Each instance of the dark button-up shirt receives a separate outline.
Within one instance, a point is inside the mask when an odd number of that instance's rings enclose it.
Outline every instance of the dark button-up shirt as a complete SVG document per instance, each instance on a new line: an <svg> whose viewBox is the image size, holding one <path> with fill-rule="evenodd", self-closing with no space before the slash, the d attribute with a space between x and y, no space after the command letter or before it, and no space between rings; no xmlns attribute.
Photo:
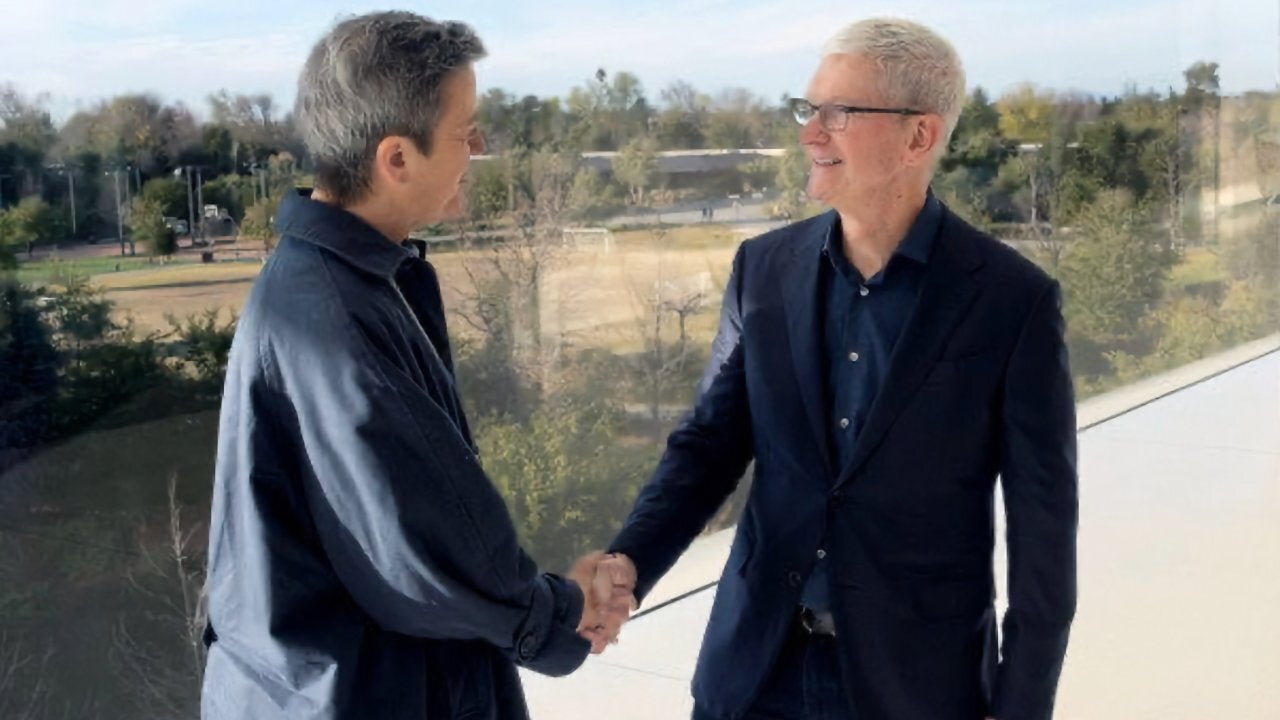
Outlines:
<svg viewBox="0 0 1280 720"><path fill-rule="evenodd" d="M852 459L857 439L887 373L894 348L913 310L941 218L941 205L930 193L923 208L884 268L865 280L844 253L842 229L837 217L821 251L826 261L821 264L820 295L824 300L823 343L826 366L827 430L834 468L841 469ZM803 604L817 610L829 609L826 563L823 550L801 596Z"/></svg>
<svg viewBox="0 0 1280 720"><path fill-rule="evenodd" d="M326 718L527 717L515 664L550 674L568 673L584 660L590 645L575 633L583 602L576 584L540 572L520 547L504 502L481 468L454 384L439 286L432 266L344 210L292 195L281 204L277 223L282 239L258 279L241 316L230 356L221 416L210 534L208 596L210 649L204 679L203 718Z"/></svg>

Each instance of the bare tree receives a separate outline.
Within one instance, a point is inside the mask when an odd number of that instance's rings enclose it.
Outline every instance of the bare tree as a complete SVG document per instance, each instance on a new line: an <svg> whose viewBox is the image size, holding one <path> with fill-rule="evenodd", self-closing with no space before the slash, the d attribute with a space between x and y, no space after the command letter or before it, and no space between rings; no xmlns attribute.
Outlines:
<svg viewBox="0 0 1280 720"><path fill-rule="evenodd" d="M21 639L10 636L8 632L0 632L0 716L8 720L34 720L38 717L43 717L49 700L46 682L47 670L53 649L47 649L41 654L33 653Z"/></svg>
<svg viewBox="0 0 1280 720"><path fill-rule="evenodd" d="M655 440L660 443L666 433L660 422L663 418L663 403L674 383L685 371L692 355L687 328L688 318L707 307L711 283L710 271L690 277L668 278L667 273L666 253L669 232L660 226L652 231L657 249L658 275L647 292L641 291L636 283L632 282L632 293L637 310L635 320L638 333L643 342L643 351L637 355L634 363L640 383L645 391L650 417L654 422ZM677 336L674 342L670 339L669 319L673 314L676 320Z"/></svg>
<svg viewBox="0 0 1280 720"><path fill-rule="evenodd" d="M115 627L112 653L119 669L135 693L133 700L139 709L154 717L160 710L172 716L190 716L198 706L206 653L202 638L207 616L203 586L206 573L204 560L196 550L200 524L185 529L182 518L182 509L176 497L176 477L171 475L168 486L168 518L163 552L157 553L143 545L144 566L141 573L130 573L128 579L140 598L152 609L145 613L149 622L145 634L123 617Z"/></svg>

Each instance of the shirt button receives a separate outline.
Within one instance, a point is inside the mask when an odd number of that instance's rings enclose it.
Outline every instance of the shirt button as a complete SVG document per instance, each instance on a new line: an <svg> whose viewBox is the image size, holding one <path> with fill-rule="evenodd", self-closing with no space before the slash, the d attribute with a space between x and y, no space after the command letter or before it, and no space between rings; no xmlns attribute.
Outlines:
<svg viewBox="0 0 1280 720"><path fill-rule="evenodd" d="M841 429L847 429L850 424L850 420L847 418L842 418L839 422Z"/></svg>
<svg viewBox="0 0 1280 720"><path fill-rule="evenodd" d="M860 286L859 293L862 297L866 297L870 291L868 287L864 286Z"/></svg>
<svg viewBox="0 0 1280 720"><path fill-rule="evenodd" d="M821 560L825 558L827 553L824 549L819 549L817 552L817 557L820 561Z"/></svg>
<svg viewBox="0 0 1280 720"><path fill-rule="evenodd" d="M860 354L855 351L849 353L848 357L851 362L857 362L860 358Z"/></svg>

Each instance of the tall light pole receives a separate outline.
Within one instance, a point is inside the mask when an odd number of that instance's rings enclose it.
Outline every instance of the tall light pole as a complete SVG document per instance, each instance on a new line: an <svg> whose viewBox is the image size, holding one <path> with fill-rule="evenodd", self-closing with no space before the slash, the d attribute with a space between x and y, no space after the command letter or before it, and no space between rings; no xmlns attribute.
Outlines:
<svg viewBox="0 0 1280 720"><path fill-rule="evenodd" d="M202 170L200 166L196 166L196 184L197 206L201 208L200 213L200 237L202 246L207 244L207 239L205 229L203 196L202 195Z"/></svg>
<svg viewBox="0 0 1280 720"><path fill-rule="evenodd" d="M73 238L77 233L77 213L75 201L73 167L64 163L58 163L47 166L47 169L53 170L66 176L68 183L68 188L70 205L69 210L72 233Z"/></svg>
<svg viewBox="0 0 1280 720"><path fill-rule="evenodd" d="M77 234L77 213L74 188L74 173L72 168L68 167L66 171L68 182L70 206L72 235L73 239Z"/></svg>
<svg viewBox="0 0 1280 720"><path fill-rule="evenodd" d="M118 237L120 244L121 256L126 255L125 248L125 239L123 231L123 222L121 204L119 176L119 169L113 169L111 173L114 183L114 191L117 215Z"/></svg>
<svg viewBox="0 0 1280 720"><path fill-rule="evenodd" d="M185 180L188 200L189 223L188 228L188 235L193 247L195 244L195 223L196 217L194 207L194 196L192 187L191 166L183 166L174 170L175 177L180 174L185 176Z"/></svg>

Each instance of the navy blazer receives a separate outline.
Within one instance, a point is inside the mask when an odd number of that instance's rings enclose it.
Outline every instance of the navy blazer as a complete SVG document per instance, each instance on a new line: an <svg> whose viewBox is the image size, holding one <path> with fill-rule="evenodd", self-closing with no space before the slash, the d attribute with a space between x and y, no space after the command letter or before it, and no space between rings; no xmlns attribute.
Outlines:
<svg viewBox="0 0 1280 720"><path fill-rule="evenodd" d="M1036 266L945 209L919 297L848 465L833 468L825 425L818 279L819 248L836 215L828 213L744 242L735 258L707 373L691 415L671 434L664 456L611 549L631 556L639 572L639 598L667 571L733 489L754 457L753 484L719 585L693 683L694 700L707 712L726 719L742 717L771 669L824 536L844 682L852 715L860 720L979 720L989 714L1001 720L1048 720L1076 604L1077 487L1074 403L1058 285ZM1009 603L999 649L993 600L994 486L1000 475L1008 521Z"/></svg>

